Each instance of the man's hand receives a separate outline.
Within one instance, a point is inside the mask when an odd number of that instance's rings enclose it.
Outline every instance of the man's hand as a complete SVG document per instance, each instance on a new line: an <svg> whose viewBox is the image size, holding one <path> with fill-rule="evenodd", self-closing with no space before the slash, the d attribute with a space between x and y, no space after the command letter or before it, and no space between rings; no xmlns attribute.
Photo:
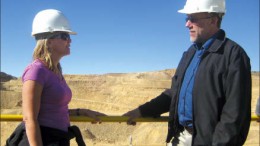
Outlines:
<svg viewBox="0 0 260 146"><path fill-rule="evenodd" d="M121 116L127 116L130 118L127 120L127 124L130 125L136 125L136 121L135 123L134 119L142 117L142 116L139 109L137 107L136 109L129 111Z"/></svg>

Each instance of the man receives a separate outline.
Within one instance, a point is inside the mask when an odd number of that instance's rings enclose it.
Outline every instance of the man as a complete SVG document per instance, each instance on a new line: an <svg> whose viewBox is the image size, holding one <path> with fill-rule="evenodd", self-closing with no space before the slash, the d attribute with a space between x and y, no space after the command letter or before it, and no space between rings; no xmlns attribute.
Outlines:
<svg viewBox="0 0 260 146"><path fill-rule="evenodd" d="M187 0L186 4L183 9L178 11L187 15L186 22L186 27L189 29L190 39L193 43L189 49L184 53L175 73L172 79L172 85L170 89L166 90L159 96L131 111L124 114L124 116L129 116L128 124L135 125L134 119L140 117L159 117L162 113L169 112L168 133L166 141L169 145L183 145L187 146L194 145L205 145L214 146L218 145L237 146L243 145L246 139L250 125L251 111L251 71L250 60L243 48L236 43L225 36L225 32L220 28L222 18L225 13L225 0Z"/></svg>
<svg viewBox="0 0 260 146"><path fill-rule="evenodd" d="M259 96L257 101L255 113L258 117L257 123L258 122L260 122L260 96Z"/></svg>

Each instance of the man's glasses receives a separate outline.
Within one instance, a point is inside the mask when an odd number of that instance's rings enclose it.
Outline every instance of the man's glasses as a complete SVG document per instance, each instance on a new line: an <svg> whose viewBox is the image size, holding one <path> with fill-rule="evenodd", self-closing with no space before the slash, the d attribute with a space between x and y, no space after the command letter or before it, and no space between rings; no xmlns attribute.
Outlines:
<svg viewBox="0 0 260 146"><path fill-rule="evenodd" d="M186 22L189 21L192 23L195 23L199 21L199 20L212 18L214 16L210 16L202 18L195 18L191 16L187 16L185 19Z"/></svg>
<svg viewBox="0 0 260 146"><path fill-rule="evenodd" d="M59 39L66 40L64 41L70 40L70 35L67 33L60 33L56 34L50 37L50 39Z"/></svg>

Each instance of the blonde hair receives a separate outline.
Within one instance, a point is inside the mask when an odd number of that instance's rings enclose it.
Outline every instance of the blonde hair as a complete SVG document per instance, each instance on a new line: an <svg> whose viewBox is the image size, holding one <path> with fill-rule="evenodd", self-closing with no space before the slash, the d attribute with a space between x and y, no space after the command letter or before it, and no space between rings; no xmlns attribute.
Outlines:
<svg viewBox="0 0 260 146"><path fill-rule="evenodd" d="M62 75L62 69L60 64L59 62L57 66L56 67L53 63L52 59L51 58L51 54L52 56L50 48L48 46L48 39L39 39L38 41L37 39L36 45L34 49L33 56L33 60L39 59L40 60L46 63L46 64L49 69L50 70L54 72L55 74Z"/></svg>

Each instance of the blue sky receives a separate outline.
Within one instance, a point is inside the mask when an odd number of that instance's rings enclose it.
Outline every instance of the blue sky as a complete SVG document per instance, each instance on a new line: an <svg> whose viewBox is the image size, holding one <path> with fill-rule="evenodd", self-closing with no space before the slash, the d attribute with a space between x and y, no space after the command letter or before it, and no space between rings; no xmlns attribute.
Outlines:
<svg viewBox="0 0 260 146"><path fill-rule="evenodd" d="M185 15L176 12L177 10L182 9L185 3L185 0L73 0L1 0L1 71L17 77L20 77L24 69L32 60L32 55L35 44L35 41L31 34L32 21L36 13L44 9L57 9L63 12L70 21L72 29L78 33L78 35L72 36L71 55L63 57L61 61L64 74L93 74L116 73L145 72L176 68L183 53L191 44L189 37L188 30L185 26ZM252 71L259 71L259 0L226 0L227 12L223 20L222 27L226 32L228 37L235 41L244 48L251 60Z"/></svg>

